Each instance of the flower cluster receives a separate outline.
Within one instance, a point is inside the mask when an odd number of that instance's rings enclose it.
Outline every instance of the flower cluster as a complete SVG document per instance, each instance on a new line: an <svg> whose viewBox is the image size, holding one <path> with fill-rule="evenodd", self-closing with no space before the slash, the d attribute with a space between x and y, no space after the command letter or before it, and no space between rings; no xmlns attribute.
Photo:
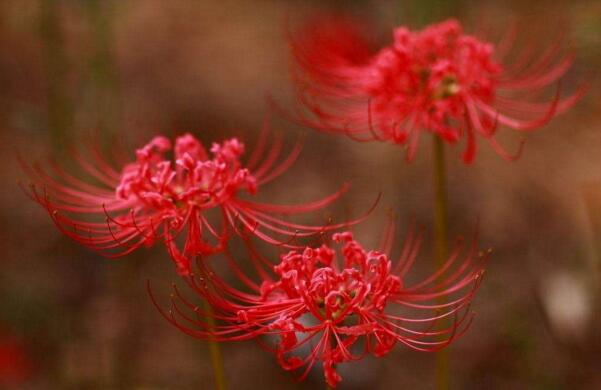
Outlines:
<svg viewBox="0 0 601 390"><path fill-rule="evenodd" d="M275 205L251 200L266 184L286 172L300 154L300 143L281 159L283 144L279 137L270 142L264 130L248 160L244 160L245 146L238 138L227 139L207 149L190 133L173 140L159 135L135 152L135 160L119 161L116 168L94 148L76 160L89 179L81 179L55 164L24 166L34 183L28 193L49 212L54 222L67 236L113 259L159 241L164 244L183 279L204 305L200 307L174 287L170 309L165 311L150 293L153 301L168 321L188 335L214 342L256 339L263 348L274 353L280 366L304 379L316 364L321 364L328 386L335 387L342 381L336 366L370 355L378 357L388 354L397 343L419 351L438 351L463 334L472 321L469 305L480 284L489 252L479 252L475 238L462 259L464 241L459 239L445 262L424 278L408 277L419 253L423 235L411 229L396 261L390 256L395 228L390 224L378 250L366 250L348 231L335 233L320 245L302 245L296 238L314 236L326 240L325 232L349 227L365 217L336 224L302 224L288 220L291 215L320 210L338 200L348 189L348 184L322 199L297 205ZM522 131L536 129L570 107L583 95L582 87L566 97L560 97L559 80L570 70L573 58L563 54L559 41L538 57L526 49L513 56L511 35L497 46L465 33L458 21L452 19L415 32L401 26L394 30L392 44L374 52L359 26L347 20L320 19L289 38L296 63L293 75L301 108L293 117L318 130L342 133L358 141L378 140L406 146L408 161L415 157L421 132L428 132L450 144L465 139L464 161L469 164L476 155L476 134L488 142L505 159L516 158L496 142L498 124ZM252 242L251 235L288 252L280 256L278 264L262 256ZM236 234L247 246L246 265L230 251L229 239ZM439 170L437 191L444 192L443 170ZM444 207L438 207L436 217L445 225ZM437 243L447 242L443 228L438 229ZM552 98L548 86L558 85ZM445 196L437 194L441 206Z"/></svg>
<svg viewBox="0 0 601 390"><path fill-rule="evenodd" d="M448 143L455 143L465 135L467 144L463 157L465 162L472 162L476 151L475 134L481 135L503 158L514 159L495 139L497 125L501 124L519 130L531 130L543 125L560 113L572 106L582 94L582 89L560 100L558 87L554 98L545 100L546 87L558 81L569 69L573 60L572 56L560 57L560 43L556 44L537 59L531 52L521 52L522 61L506 65L502 62L508 50L481 40L464 32L459 22L453 19L426 27L423 31L411 31L405 27L398 27L394 31L392 43L373 54L359 27L348 21L334 20L319 20L311 23L291 38L291 45L296 64L294 71L297 94L301 103L311 115L298 113L300 120L311 127L325 131L340 132L360 141L379 140L407 146L407 160L414 159L421 131L433 132Z"/></svg>
<svg viewBox="0 0 601 390"><path fill-rule="evenodd" d="M267 134L263 133L253 154L244 168L241 161L245 147L236 137L213 145L208 153L203 146L194 136L187 134L176 138L174 148L169 138L158 136L136 151L136 161L128 164L119 172L103 159L97 150L91 150L89 154L93 161L77 156L81 167L95 182L80 180L54 164L45 169L38 165L25 168L36 183L29 192L35 200L46 208L59 228L68 236L109 257L123 256L144 245L150 246L159 238L164 242L180 273L187 274L190 270L190 259L196 255L205 255L222 251L232 232L251 233L270 244L293 247L292 242L296 237L311 235L357 222L313 226L289 222L278 216L302 213L318 210L334 202L349 188L345 184L336 192L320 200L300 205L272 205L244 199L241 194L254 195L260 187L284 173L296 159L302 147L298 144L285 159L277 164L283 146L279 138L267 149ZM166 155L173 149L173 160Z"/></svg>
<svg viewBox="0 0 601 390"><path fill-rule="evenodd" d="M234 138L220 144L214 143L211 149L214 158L209 159L202 145L192 135L188 134L176 140L175 157L175 165L164 157L165 152L171 149L171 142L163 136L157 137L136 153L137 161L125 167L116 194L119 199L126 200L132 199L142 207L158 210L166 217L172 216L176 223L181 223L186 216L181 207L195 205L200 210L210 209L227 201L239 191L245 190L252 194L256 193L256 180L247 169L241 168L239 159L244 151L244 145Z"/></svg>
<svg viewBox="0 0 601 390"><path fill-rule="evenodd" d="M265 348L274 352L280 365L287 370L300 371L299 378L304 378L316 362L321 362L327 383L334 388L341 379L335 368L337 364L359 360L368 353L378 357L389 353L397 342L419 351L435 351L446 346L465 331L472 321L468 306L482 278L484 261L488 258L488 252L477 252L475 240L464 260L458 261L462 245L461 239L443 266L427 277L415 283L409 283L406 277L416 259L421 242L421 235L410 233L398 261L394 262L382 251L367 251L355 240L349 231L332 235L333 242L342 247L339 253L328 244L291 251L281 256L281 262L273 267L271 274L262 276L262 284L246 284L252 291L240 290L227 283L215 273L208 261L199 262L199 275L185 278L196 293L211 304L215 313L208 313L194 304L175 287L170 312L162 312L167 320L186 333L198 338L225 341L253 339L260 336L278 336L275 346L264 345ZM208 316L219 322L214 328ZM384 251L391 246L387 243L382 246Z"/></svg>

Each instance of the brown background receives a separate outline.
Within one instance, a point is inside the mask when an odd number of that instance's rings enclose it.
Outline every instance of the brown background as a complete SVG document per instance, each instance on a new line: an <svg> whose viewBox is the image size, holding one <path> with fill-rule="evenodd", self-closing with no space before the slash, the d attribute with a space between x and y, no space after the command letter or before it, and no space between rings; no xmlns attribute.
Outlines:
<svg viewBox="0 0 601 390"><path fill-rule="evenodd" d="M27 180L16 164L16 150L31 161L53 154L65 157L67 149L98 133L106 139L112 134L131 149L159 132L170 134L192 131L206 142L232 135L253 140L267 111L264 95L270 93L287 108L293 102L288 75L288 53L284 37L284 19L299 21L317 11L341 10L353 14L374 25L383 44L388 43L392 26L402 22L414 27L452 15L461 19L469 32L480 21L499 33L514 19L521 25L521 40L537 40L543 49L557 34L558 26L568 26L566 40L577 54L577 63L563 81L567 88L583 81L590 83L590 92L575 108L529 136L523 157L513 164L502 160L482 143L474 165L465 167L460 160L460 147L448 149L451 234L470 234L479 219L482 246L495 248L484 283L472 306L478 315L469 332L451 348L453 388L601 388L600 276L601 222L601 96L596 75L601 63L601 1L592 1L313 1L3 0L0 4L0 191L0 330L21 342L29 357L31 370L25 382L11 383L16 388L120 388L161 389L212 388L212 379L206 344L188 337L167 325L151 304L144 285L149 278L158 294L167 297L170 282L178 279L163 251L157 248L115 262L103 259L61 236L41 207L28 200L16 183ZM379 208L356 232L366 246L376 243L389 208L396 210L403 231L411 215L428 228L432 219L430 144L425 136L415 162L408 166L400 149L392 145L355 143L348 139L308 131L305 149L296 165L278 181L270 184L263 199L289 203L320 197L351 178L354 188L332 212L339 216L364 210L379 191L384 194ZM397 347L388 357L342 366L342 389L434 388L434 356ZM223 345L226 371L231 389L287 388L296 389L324 388L318 371L301 385L276 365L275 358L249 342ZM305 129L276 118L273 126L291 141ZM511 149L519 143L519 135L508 129L500 129L500 140ZM431 257L428 238L418 268L426 269Z"/></svg>

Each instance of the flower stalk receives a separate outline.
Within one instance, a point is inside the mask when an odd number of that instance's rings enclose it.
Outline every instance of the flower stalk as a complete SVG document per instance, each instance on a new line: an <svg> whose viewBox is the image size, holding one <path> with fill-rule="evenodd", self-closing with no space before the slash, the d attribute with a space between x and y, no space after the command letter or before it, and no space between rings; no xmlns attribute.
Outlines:
<svg viewBox="0 0 601 390"><path fill-rule="evenodd" d="M224 369L223 360L220 346L218 341L212 335L207 338L209 349L209 353L213 370L215 386L216 390L227 390ZM202 318L206 321L208 333L213 333L217 329L215 318L214 311L209 301L203 298L202 303L202 309L205 314ZM200 269L201 277L204 278L207 276L203 269ZM203 258L199 256L197 257L198 262L202 262Z"/></svg>
<svg viewBox="0 0 601 390"><path fill-rule="evenodd" d="M47 126L55 151L60 152L68 145L69 133L73 114L72 105L65 88L68 69L68 63L64 48L64 39L61 28L60 7L56 2L45 0L40 3L40 32L44 42L44 67L48 85L46 93L48 112Z"/></svg>
<svg viewBox="0 0 601 390"><path fill-rule="evenodd" d="M209 351L214 374L215 388L218 390L225 390L227 389L223 365L223 360L220 346L218 341L211 337L208 341ZM213 309L207 300L203 300L203 310L208 314L206 318L208 325L208 330L212 332L215 330L215 320L213 314Z"/></svg>
<svg viewBox="0 0 601 390"><path fill-rule="evenodd" d="M433 181L434 203L434 228L435 250L435 269L440 269L444 264L447 254L447 210L445 166L445 160L444 145L442 140L438 135L433 137ZM444 390L449 388L449 357L447 349L443 349L437 352L436 359L436 387L440 390ZM445 302L438 302L442 304Z"/></svg>

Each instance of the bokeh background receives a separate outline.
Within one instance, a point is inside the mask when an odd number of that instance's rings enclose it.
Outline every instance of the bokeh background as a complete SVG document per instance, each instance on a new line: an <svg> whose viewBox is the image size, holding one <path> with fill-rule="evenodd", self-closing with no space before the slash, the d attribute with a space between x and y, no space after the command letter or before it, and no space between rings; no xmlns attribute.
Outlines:
<svg viewBox="0 0 601 390"><path fill-rule="evenodd" d="M68 151L97 135L106 148L115 139L131 151L157 133L176 134L189 130L206 142L233 135L253 141L267 113L266 93L287 108L294 104L289 78L289 54L285 39L285 20L295 24L317 12L347 12L374 26L380 42L389 42L392 27L401 23L415 27L450 16L460 18L468 31L483 27L500 34L514 21L520 26L520 42L535 40L543 48L558 37L559 26L566 26L565 43L577 56L576 64L562 82L567 91L585 81L591 89L576 107L528 137L524 154L518 162L506 163L483 144L473 166L462 165L459 147L447 149L451 235L472 235L478 220L481 246L495 248L485 280L472 306L478 315L469 332L451 347L451 381L453 389L601 388L601 158L601 96L597 74L601 60L601 1L485 0L481 1L389 0L354 1L112 0L4 0L0 2L0 222L0 387L27 389L108 389L115 388L164 389L213 388L207 344L181 334L162 319L148 297L145 284L149 279L157 296L166 298L176 275L162 248L141 251L125 259L108 261L61 236L43 209L28 199L18 185L28 180L16 161L17 151L28 161L43 161L51 155L69 165ZM365 245L376 244L390 209L396 211L401 232L412 217L432 231L430 144L425 136L416 160L408 166L399 147L375 143L365 144L304 129L275 116L272 127L292 143L302 132L307 134L304 151L294 167L270 187L263 199L286 203L311 200L334 190L344 181L352 180L352 190L331 212L335 219L364 211L380 191L383 195L378 208L356 232ZM433 388L435 357L398 347L386 357L342 366L342 389ZM222 345L230 389L301 389L324 388L319 371L300 384L278 367L274 357L250 342ZM519 144L519 134L501 128L500 139L510 150ZM428 237L417 267L426 270L432 259Z"/></svg>

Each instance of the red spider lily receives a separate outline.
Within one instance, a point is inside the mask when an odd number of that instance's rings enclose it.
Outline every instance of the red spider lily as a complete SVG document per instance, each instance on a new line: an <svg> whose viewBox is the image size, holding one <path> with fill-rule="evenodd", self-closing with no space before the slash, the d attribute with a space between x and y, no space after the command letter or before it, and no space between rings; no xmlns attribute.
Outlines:
<svg viewBox="0 0 601 390"><path fill-rule="evenodd" d="M144 245L150 246L159 238L164 241L180 273L185 274L190 270L190 258L196 255L204 255L221 251L233 231L239 233L249 231L269 244L296 247L290 243L297 237L313 235L323 231L343 227L358 221L322 226L303 225L286 221L281 216L310 212L324 208L339 198L349 188L346 183L336 192L320 200L299 205L273 205L242 198L242 194L254 195L260 187L281 175L294 163L301 150L300 143L278 164L283 142L277 137L270 148L264 130L253 153L244 167L240 159L244 152L244 145L236 138L213 144L209 154L198 140L189 134L176 138L173 150L173 161L165 155L172 149L170 140L160 135L136 151L136 162L122 165L121 173L105 160L97 149L91 148L87 158L77 155L78 164L96 182L84 181L66 172L56 164L24 166L29 175L42 190L32 184L29 192L36 201L46 208L56 224L67 236L111 258L125 255Z"/></svg>
<svg viewBox="0 0 601 390"><path fill-rule="evenodd" d="M468 139L463 158L467 164L474 159L476 149L475 134L479 135L489 142L497 153L508 160L517 158L520 152L513 156L506 152L494 138L498 124L522 131L533 130L545 124L558 114L567 110L583 95L584 87L566 98L560 98L558 80L572 67L573 55L560 56L561 42L555 42L538 58L530 51L523 51L513 63L504 63L512 37L508 33L508 38L497 46L464 33L461 24L453 19L429 26L420 31L411 31L404 27L394 29L393 43L374 54L358 26L348 21L321 19L309 24L290 39L295 65L293 75L299 101L309 114L297 113L297 119L311 127L324 131L343 133L356 140L363 141L379 140L406 146L408 161L414 158L422 130L434 133L449 143L454 143L464 136ZM557 82L558 87L554 99L545 98L547 87Z"/></svg>
<svg viewBox="0 0 601 390"><path fill-rule="evenodd" d="M214 272L209 261L198 261L199 276L190 275L184 279L192 289L212 306L214 312L208 313L183 296L175 285L169 312L163 311L151 295L153 301L167 320L187 334L197 338L221 341L234 341L254 339L260 336L277 336L275 348L261 341L260 345L276 354L279 363L285 370L300 371L299 380L303 380L318 361L322 363L327 383L334 388L341 379L335 368L337 364L359 360L369 354L379 357L389 353L397 342L419 351L436 351L448 345L467 330L473 316L469 310L469 304L482 279L484 263L490 252L477 252L475 239L463 261L458 260L464 241L459 239L451 255L441 268L422 280L410 284L406 277L416 259L421 243L421 234L409 233L397 262L393 264L386 252L391 248L394 226L390 226L379 251L367 251L347 232L333 234L333 241L342 246L340 261L330 245L293 250L281 257L281 262L272 268L273 273L261 272L261 285L248 281L244 283L251 289L241 290L227 283ZM258 268L267 261L253 251L250 257Z"/></svg>

